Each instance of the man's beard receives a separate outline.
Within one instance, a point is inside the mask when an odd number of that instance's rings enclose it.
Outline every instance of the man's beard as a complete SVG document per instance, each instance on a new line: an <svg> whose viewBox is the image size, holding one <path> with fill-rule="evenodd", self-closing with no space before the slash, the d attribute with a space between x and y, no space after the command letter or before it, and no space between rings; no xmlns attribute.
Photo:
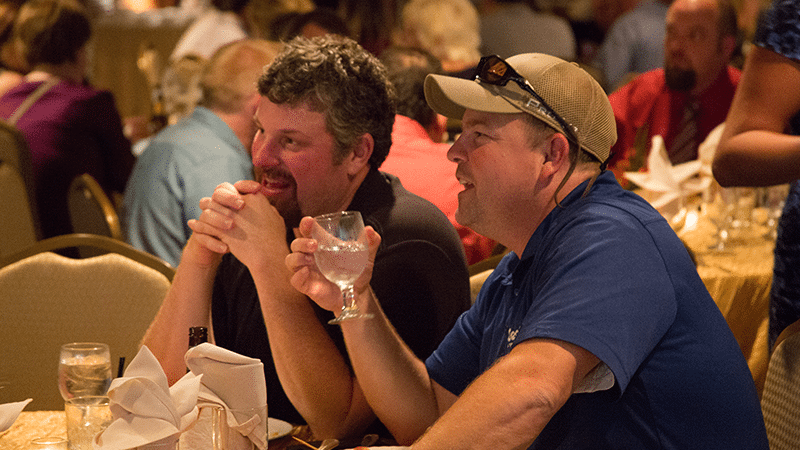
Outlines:
<svg viewBox="0 0 800 450"><path fill-rule="evenodd" d="M666 84L670 90L685 92L691 91L696 86L696 72L692 69L682 69L673 67L665 66L664 72Z"/></svg>

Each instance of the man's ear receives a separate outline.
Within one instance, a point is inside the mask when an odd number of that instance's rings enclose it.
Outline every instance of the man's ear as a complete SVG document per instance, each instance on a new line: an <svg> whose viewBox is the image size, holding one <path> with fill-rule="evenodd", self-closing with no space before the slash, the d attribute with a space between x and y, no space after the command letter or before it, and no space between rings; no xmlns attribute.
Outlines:
<svg viewBox="0 0 800 450"><path fill-rule="evenodd" d="M364 166L369 164L369 160L374 150L374 140L370 133L365 133L359 137L353 147L353 150L347 158L346 162L349 164L348 172L350 175L354 175L361 171Z"/></svg>
<svg viewBox="0 0 800 450"><path fill-rule="evenodd" d="M544 161L543 174L548 175L552 175L558 172L563 167L567 167L570 165L569 154L570 147L569 142L563 134L559 133L553 133L546 141L543 149L544 153Z"/></svg>

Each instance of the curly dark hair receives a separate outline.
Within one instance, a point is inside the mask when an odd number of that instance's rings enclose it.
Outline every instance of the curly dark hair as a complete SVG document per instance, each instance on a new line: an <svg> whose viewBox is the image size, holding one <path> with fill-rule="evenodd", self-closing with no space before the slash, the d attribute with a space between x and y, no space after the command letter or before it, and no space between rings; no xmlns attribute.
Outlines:
<svg viewBox="0 0 800 450"><path fill-rule="evenodd" d="M294 106L306 103L314 110L325 114L327 131L332 135L336 146L336 163L340 162L349 154L360 137L366 133L370 134L374 141L374 149L368 163L375 169L379 168L389 152L396 105L394 89L388 80L386 69L375 57L349 38L333 35L309 38L298 37L288 42L283 50L260 78L258 82L259 93L274 103Z"/></svg>

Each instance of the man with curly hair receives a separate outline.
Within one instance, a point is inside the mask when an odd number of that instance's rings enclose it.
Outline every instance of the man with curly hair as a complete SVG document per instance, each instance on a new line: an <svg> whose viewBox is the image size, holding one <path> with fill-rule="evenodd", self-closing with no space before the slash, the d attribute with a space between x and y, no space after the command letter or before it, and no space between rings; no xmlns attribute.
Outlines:
<svg viewBox="0 0 800 450"><path fill-rule="evenodd" d="M351 372L340 330L325 323L334 315L321 309L291 286L284 261L289 252L288 242L302 217L346 210L360 211L365 223L382 232L383 244L374 261L372 287L381 294L385 312L397 331L420 358L430 354L469 304L469 287L464 252L457 234L445 215L432 204L404 190L396 177L377 171L389 151L395 111L394 93L383 65L351 39L331 36L311 39L298 38L288 43L257 83L261 97L254 117L258 128L251 150L257 180L220 185L210 198L201 200L201 218L188 222L194 232L186 245L172 287L143 341L159 359L172 383L185 373L183 356L187 348L187 329L192 326L212 326L214 344L263 361L267 380L269 416L297 423L307 422L316 436L341 438L363 433L376 419Z"/></svg>

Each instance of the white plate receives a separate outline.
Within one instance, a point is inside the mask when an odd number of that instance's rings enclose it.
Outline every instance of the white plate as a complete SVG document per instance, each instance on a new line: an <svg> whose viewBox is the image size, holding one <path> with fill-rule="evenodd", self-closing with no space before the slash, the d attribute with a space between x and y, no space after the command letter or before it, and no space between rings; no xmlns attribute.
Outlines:
<svg viewBox="0 0 800 450"><path fill-rule="evenodd" d="M292 425L284 421L274 418L268 417L268 440L271 440L283 437L289 434L292 430Z"/></svg>

